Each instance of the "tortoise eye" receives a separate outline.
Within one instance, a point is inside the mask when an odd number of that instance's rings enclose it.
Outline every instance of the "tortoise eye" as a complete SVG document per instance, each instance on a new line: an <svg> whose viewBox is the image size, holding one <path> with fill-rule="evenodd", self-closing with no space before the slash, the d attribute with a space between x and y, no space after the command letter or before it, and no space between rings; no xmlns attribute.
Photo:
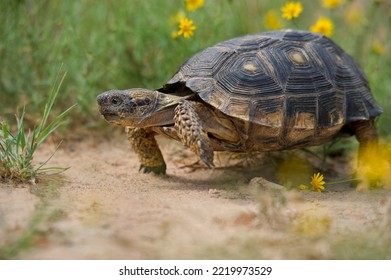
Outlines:
<svg viewBox="0 0 391 280"><path fill-rule="evenodd" d="M113 97L111 100L111 104L115 106L119 106L122 102L122 101L121 99L117 97Z"/></svg>

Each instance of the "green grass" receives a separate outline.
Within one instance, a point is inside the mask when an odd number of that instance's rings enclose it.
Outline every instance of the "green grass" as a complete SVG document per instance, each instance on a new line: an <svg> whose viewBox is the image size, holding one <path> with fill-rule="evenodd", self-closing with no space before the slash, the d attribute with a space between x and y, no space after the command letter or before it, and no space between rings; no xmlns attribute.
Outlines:
<svg viewBox="0 0 391 280"><path fill-rule="evenodd" d="M170 78L184 61L199 50L223 40L245 34L266 31L264 20L267 12L273 8L279 16L280 10L285 1L249 0L240 1L214 0L206 0L203 7L193 12L186 12L184 1L161 0L157 1L118 0L114 1L99 1L85 0L81 1L5 0L0 3L0 111L2 118L11 119L16 109L25 106L30 108L27 119L35 119L46 103L41 93L47 91L51 84L50 77L54 76L60 63L64 63L68 76L62 87L63 94L58 96L58 103L62 105L54 108L54 114L58 114L73 104L78 102L79 107L72 111L70 118L76 124L82 124L87 127L97 126L101 120L95 104L95 97L103 91L114 88L144 87L153 89L158 88ZM355 57L362 66L370 81L375 97L383 107L385 112L379 120L379 127L382 136L387 137L391 134L387 124L391 121L391 102L387 95L391 90L391 82L389 76L391 72L390 31L389 3L375 4L375 1L344 1L343 5L333 10L323 8L320 1L303 0L304 11L298 20L294 22L280 18L284 28L293 28L308 29L321 16L327 16L333 20L335 27L332 39ZM178 28L176 24L170 23L170 18L180 10L184 11L197 27L194 36L189 39L180 38L175 40L169 35ZM373 51L373 46L378 43L384 46L384 51L380 54ZM356 10L357 17L352 19L346 18Z"/></svg>
<svg viewBox="0 0 391 280"><path fill-rule="evenodd" d="M63 171L65 168L57 167L46 167L47 162L50 160L53 154L43 163L37 167L32 166L32 162L35 152L44 141L60 126L62 121L67 114L75 105L67 109L49 122L49 116L59 92L62 83L65 77L65 73L59 82L56 81L48 97L48 100L45 106L41 120L33 130L27 132L25 126L25 107L20 116L16 116L17 124L17 129L15 133L12 133L10 128L6 121L1 122L0 139L0 177L21 180L19 181L35 180L37 174L46 172Z"/></svg>

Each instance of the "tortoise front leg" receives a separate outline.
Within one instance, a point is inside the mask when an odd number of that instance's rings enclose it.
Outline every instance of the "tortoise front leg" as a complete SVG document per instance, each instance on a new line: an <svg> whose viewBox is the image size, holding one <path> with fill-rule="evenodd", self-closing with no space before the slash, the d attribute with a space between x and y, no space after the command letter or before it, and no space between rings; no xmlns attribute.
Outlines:
<svg viewBox="0 0 391 280"><path fill-rule="evenodd" d="M213 161L213 148L211 143L206 132L203 127L200 118L196 112L194 105L192 102L186 100L182 100L175 109L175 114L174 118L175 122L175 126L177 130L177 135L185 146L189 147L210 169L214 166Z"/></svg>
<svg viewBox="0 0 391 280"><path fill-rule="evenodd" d="M126 133L128 134L128 138L134 150L137 154L141 163L140 170L144 173L148 173L152 172L156 174L165 174L166 170L166 165L163 158L162 154L154 137L155 133L152 131L148 131L142 128L136 128L126 127Z"/></svg>

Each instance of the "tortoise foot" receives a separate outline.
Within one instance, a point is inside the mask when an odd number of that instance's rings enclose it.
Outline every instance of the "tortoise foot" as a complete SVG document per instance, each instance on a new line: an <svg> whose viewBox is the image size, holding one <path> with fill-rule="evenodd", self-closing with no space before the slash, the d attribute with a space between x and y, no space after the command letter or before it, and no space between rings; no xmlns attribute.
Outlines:
<svg viewBox="0 0 391 280"><path fill-rule="evenodd" d="M145 173L153 173L159 175L165 175L166 173L166 164L159 166L152 166L154 167L149 166L141 165L139 169L140 172Z"/></svg>
<svg viewBox="0 0 391 280"><path fill-rule="evenodd" d="M203 138L201 138L196 142L197 144L193 149L203 162L208 168L212 168L214 167L213 158L213 150L212 146L208 140Z"/></svg>

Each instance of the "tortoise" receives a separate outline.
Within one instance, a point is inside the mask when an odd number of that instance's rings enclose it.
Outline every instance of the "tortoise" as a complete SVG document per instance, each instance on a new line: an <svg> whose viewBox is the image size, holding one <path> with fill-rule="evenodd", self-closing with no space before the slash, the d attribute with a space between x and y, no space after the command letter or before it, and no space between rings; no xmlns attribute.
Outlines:
<svg viewBox="0 0 391 280"><path fill-rule="evenodd" d="M296 30L279 30L238 37L219 43L196 54L186 61L165 85L154 91L138 88L123 90L110 90L101 94L97 98L101 113L107 121L113 124L125 126L131 143L141 162L140 170L144 172L165 173L167 168L154 136L161 134L182 142L186 146L190 148L208 167L213 167L213 151L247 152L252 151L273 151L299 148L324 144L336 138L355 135L360 144L359 152L370 143L378 141L374 119L382 113L382 109L373 98L365 75L353 59L330 39L318 33Z"/></svg>

